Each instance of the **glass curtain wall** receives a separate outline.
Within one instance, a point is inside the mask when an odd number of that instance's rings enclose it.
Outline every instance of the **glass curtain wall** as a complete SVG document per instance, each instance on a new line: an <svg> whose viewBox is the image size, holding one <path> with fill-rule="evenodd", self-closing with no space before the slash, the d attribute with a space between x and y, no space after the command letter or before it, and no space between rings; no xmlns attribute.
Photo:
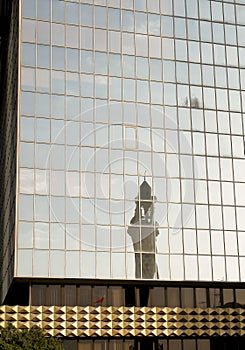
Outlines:
<svg viewBox="0 0 245 350"><path fill-rule="evenodd" d="M21 85L19 127L18 243L16 276L130 279L245 281L245 186L244 135L245 43L244 16L245 6L243 1L174 0L98 0L70 1L48 0L22 0L21 43Z"/></svg>

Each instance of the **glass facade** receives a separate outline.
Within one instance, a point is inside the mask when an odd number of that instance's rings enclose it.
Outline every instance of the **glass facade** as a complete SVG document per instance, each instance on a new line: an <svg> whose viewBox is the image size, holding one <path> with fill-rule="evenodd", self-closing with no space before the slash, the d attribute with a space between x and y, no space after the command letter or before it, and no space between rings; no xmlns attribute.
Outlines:
<svg viewBox="0 0 245 350"><path fill-rule="evenodd" d="M161 339L158 344L154 344L154 340L151 340L152 344L154 350L217 350L215 349L222 350L229 347L235 350L239 350L244 347L245 341L241 338L239 339L235 337L233 338L221 338L215 337L211 340L205 339L171 339L167 340ZM114 339L110 340L93 340L82 341L72 340L64 340L63 344L65 350L131 350L138 349L142 350L147 349L148 344L144 344L140 343L140 339L136 344L131 340L119 340Z"/></svg>
<svg viewBox="0 0 245 350"><path fill-rule="evenodd" d="M193 287L187 286L149 286L147 287L143 285L139 286L119 285L95 285L53 284L31 284L30 289L30 295L28 303L36 306L40 305L51 306L53 305L60 306L64 305L69 306L96 306L110 307L108 306L118 307L125 306L148 307L152 308L157 307L161 308L165 307L176 308L174 307L187 308L199 308L203 309L210 308L245 308L245 294L244 289L233 288L205 285Z"/></svg>
<svg viewBox="0 0 245 350"><path fill-rule="evenodd" d="M122 340L114 339L109 340L89 340L85 341L69 340L64 340L63 344L65 350L122 350L147 349L147 344L142 344L140 339L135 345L133 340L128 339ZM207 339L186 339L182 340L174 339L165 340L161 339L158 344L154 344L154 340L148 340L151 343L149 347L154 345L154 350L207 350L220 349L216 346L223 345L221 341L211 341ZM230 345L234 347L234 350L238 350L239 348L237 344L235 344L239 342L233 340L233 343L227 341L226 345ZM240 346L244 345L244 341L239 341L241 342ZM143 341L147 342L147 340Z"/></svg>
<svg viewBox="0 0 245 350"><path fill-rule="evenodd" d="M21 86L19 118L18 165L18 219L15 276L22 277L137 279L211 281L245 281L245 194L244 127L243 114L245 107L245 5L243 0L218 1L200 0L90 0L78 1L39 0L22 0L21 11L20 82Z"/></svg>

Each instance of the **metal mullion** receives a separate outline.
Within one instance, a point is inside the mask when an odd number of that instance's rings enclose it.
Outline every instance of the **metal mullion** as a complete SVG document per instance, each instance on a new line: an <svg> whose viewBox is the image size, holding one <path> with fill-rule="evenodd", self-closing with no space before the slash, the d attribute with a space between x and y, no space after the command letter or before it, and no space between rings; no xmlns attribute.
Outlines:
<svg viewBox="0 0 245 350"><path fill-rule="evenodd" d="M241 263L240 256L239 248L238 231L238 218L237 211L236 190L236 183L234 167L234 161L233 146L231 141L231 150L232 158L231 156L232 167L232 171L234 202L235 221L236 223L236 241L237 239L236 245L237 249L238 267L239 278L241 282L242 274L241 268L240 261ZM241 89L239 91L240 93L241 111L238 113L242 115L243 111L242 91L241 82L241 71L239 54L238 37L237 20L235 4L234 5L235 26L236 36L236 44L238 59L239 88ZM228 96L228 100L229 116L230 138L232 137L231 127L230 108L230 103L229 94ZM243 118L241 118L243 136L243 140L244 141L245 125L244 122ZM245 146L244 142L243 142L244 145L244 152L245 150ZM227 56L226 58L226 65L227 63ZM235 299L236 297L236 293L234 293L235 295ZM227 79L228 77L228 72L227 74ZM225 39L226 39L226 35L224 34L225 35ZM229 88L228 91L229 93Z"/></svg>

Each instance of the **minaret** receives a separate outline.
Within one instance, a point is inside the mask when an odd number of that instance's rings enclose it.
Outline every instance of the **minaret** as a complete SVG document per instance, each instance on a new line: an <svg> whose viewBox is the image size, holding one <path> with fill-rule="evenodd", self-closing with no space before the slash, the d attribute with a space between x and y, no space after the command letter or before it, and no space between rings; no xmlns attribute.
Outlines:
<svg viewBox="0 0 245 350"><path fill-rule="evenodd" d="M128 233L131 237L134 246L135 256L135 277L138 278L149 279L158 278L158 274L156 262L156 238L159 233L158 228L158 223L154 219L154 202L156 201L156 197L152 195L152 191L151 187L148 183L145 178L140 187L140 191L138 196L135 200L136 206L134 216L131 220L128 229Z"/></svg>

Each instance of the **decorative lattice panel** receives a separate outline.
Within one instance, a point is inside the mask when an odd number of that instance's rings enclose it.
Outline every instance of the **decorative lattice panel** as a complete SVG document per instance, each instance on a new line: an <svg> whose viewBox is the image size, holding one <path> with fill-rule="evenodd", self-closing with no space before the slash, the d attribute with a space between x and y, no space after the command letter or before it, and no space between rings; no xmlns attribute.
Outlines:
<svg viewBox="0 0 245 350"><path fill-rule="evenodd" d="M6 327L9 322L19 329L27 329L35 325L44 329L49 335L56 336L74 337L121 336L125 337L140 336L221 336L229 335L230 336L245 336L245 309L218 308L214 309L210 308L204 309L197 308L193 309L189 308L173 308L123 307L70 307L66 306L62 307L30 306L25 307L19 306L0 306L0 326Z"/></svg>

